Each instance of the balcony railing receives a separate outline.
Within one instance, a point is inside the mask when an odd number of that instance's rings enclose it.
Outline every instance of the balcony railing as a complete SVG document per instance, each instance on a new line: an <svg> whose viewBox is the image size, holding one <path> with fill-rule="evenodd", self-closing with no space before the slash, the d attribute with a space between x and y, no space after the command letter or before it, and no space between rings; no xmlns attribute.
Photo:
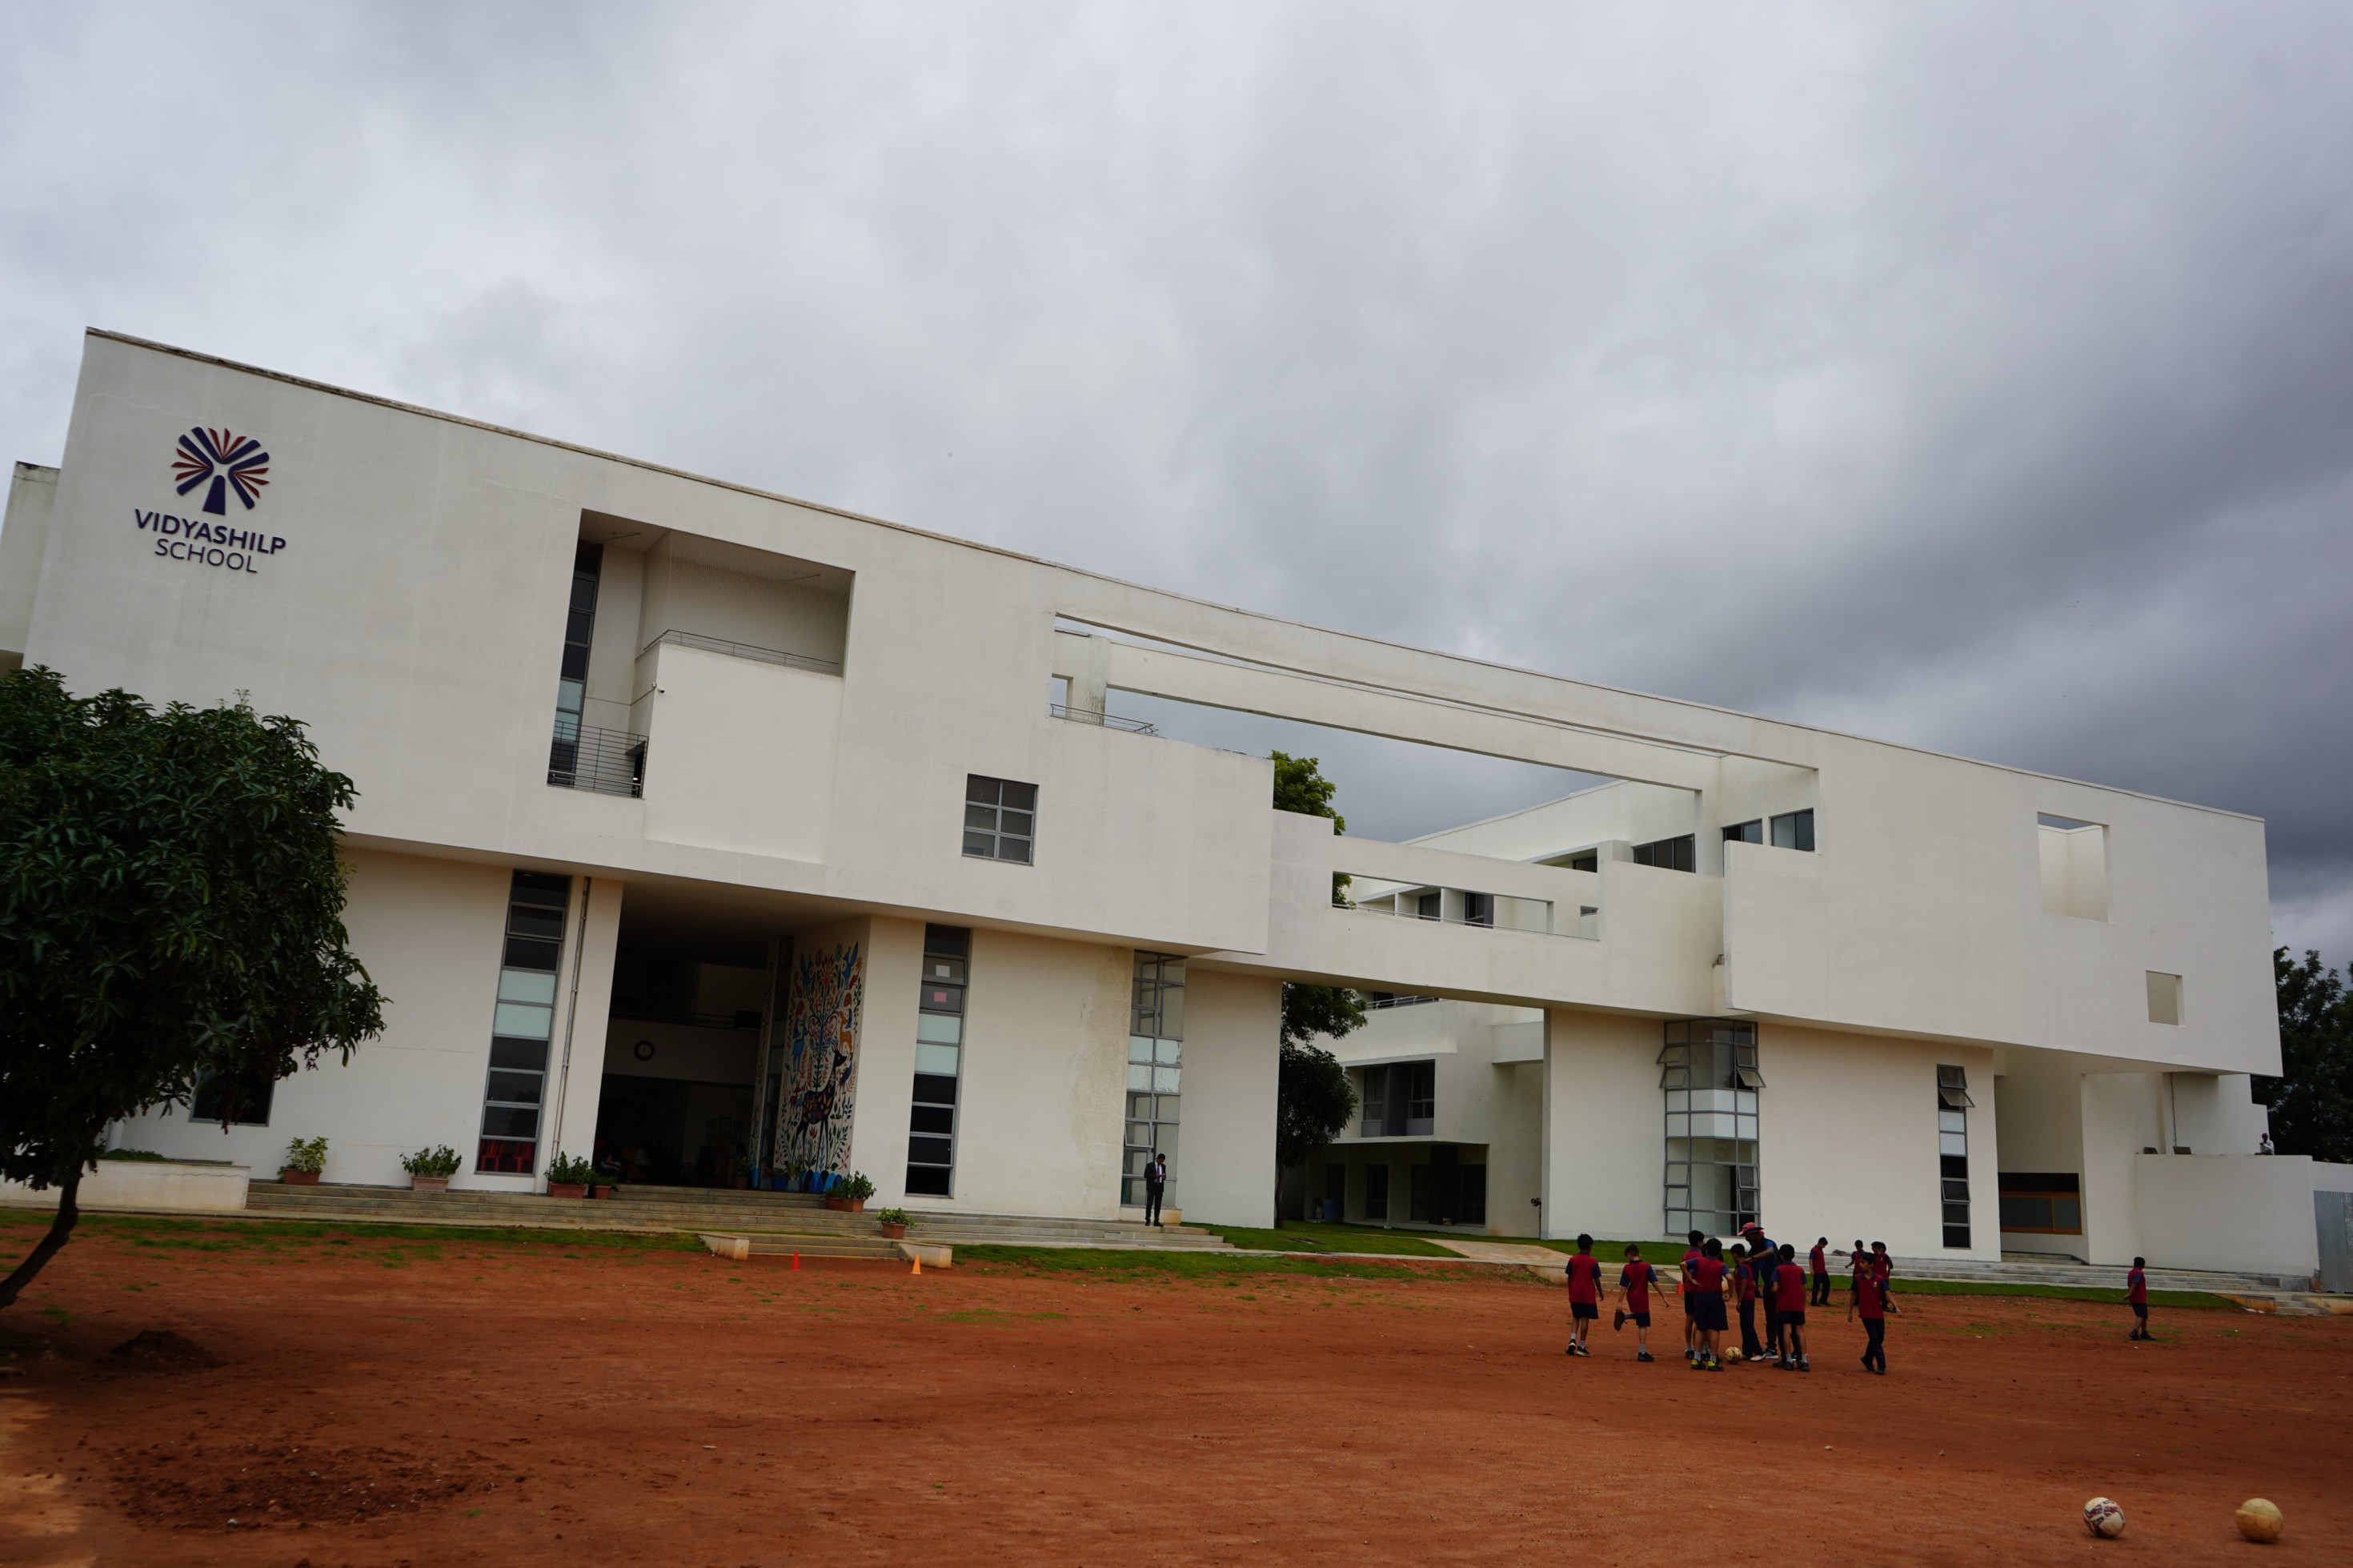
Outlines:
<svg viewBox="0 0 2353 1568"><path fill-rule="evenodd" d="M764 662L839 676L842 670L841 662L734 641L705 634L674 630L665 630L640 650L639 658L659 645L667 644L695 649Z"/></svg>
<svg viewBox="0 0 2353 1568"><path fill-rule="evenodd" d="M550 785L634 798L641 797L648 737L642 735L570 724L560 717L551 748L547 780Z"/></svg>
<svg viewBox="0 0 2353 1568"><path fill-rule="evenodd" d="M1095 711L1074 708L1061 704L1051 704L1049 708L1052 716L1075 722L1148 736L1157 736L1156 726L1151 723Z"/></svg>

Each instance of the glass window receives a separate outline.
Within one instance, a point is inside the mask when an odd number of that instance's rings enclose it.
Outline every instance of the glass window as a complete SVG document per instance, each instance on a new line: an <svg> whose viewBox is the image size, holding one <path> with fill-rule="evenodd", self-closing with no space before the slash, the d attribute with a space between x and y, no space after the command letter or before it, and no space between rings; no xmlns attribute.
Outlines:
<svg viewBox="0 0 2353 1568"><path fill-rule="evenodd" d="M1723 829L1724 839L1727 842L1743 842L1761 844L1764 841L1764 821L1759 819L1727 826Z"/></svg>
<svg viewBox="0 0 2353 1568"><path fill-rule="evenodd" d="M484 1092L484 1112L476 1155L476 1171L530 1175L538 1169L539 1106L543 1098L557 982L572 885L568 876L519 871L512 874Z"/></svg>
<svg viewBox="0 0 2353 1568"><path fill-rule="evenodd" d="M903 1189L910 1194L944 1197L952 1195L955 1124L968 975L969 929L932 924L926 927L919 991L914 1069L911 1091L909 1152Z"/></svg>
<svg viewBox="0 0 2353 1568"><path fill-rule="evenodd" d="M1694 834L1685 834L1634 846L1632 853L1636 863L1687 872L1695 871L1695 842Z"/></svg>
<svg viewBox="0 0 2353 1568"><path fill-rule="evenodd" d="M1365 1217L1369 1220L1386 1220L1388 1216L1389 1166L1384 1162L1367 1166L1366 1173Z"/></svg>
<svg viewBox="0 0 2353 1568"><path fill-rule="evenodd" d="M1124 1208L1145 1204L1144 1169L1155 1153L1168 1160L1166 1201L1175 1205L1178 1166L1176 1156L1185 968L1183 957L1141 951L1134 953L1132 971L1129 1088L1125 1105L1120 1202Z"/></svg>
<svg viewBox="0 0 2353 1568"><path fill-rule="evenodd" d="M1958 1065L1940 1065L1937 1069L1937 1119L1944 1245L1948 1248L1968 1248L1971 1244L1967 1119L1966 1070Z"/></svg>
<svg viewBox="0 0 2353 1568"><path fill-rule="evenodd" d="M1037 786L968 774L964 817L963 853L969 856L1023 863L1031 863Z"/></svg>
<svg viewBox="0 0 2353 1568"><path fill-rule="evenodd" d="M208 1072L200 1076L190 1104L190 1120L237 1126L268 1126L274 1097L274 1080L262 1076L241 1082Z"/></svg>
<svg viewBox="0 0 2353 1568"><path fill-rule="evenodd" d="M1776 847L1811 852L1815 847L1813 810L1809 809L1773 817L1770 825L1771 842Z"/></svg>
<svg viewBox="0 0 2353 1568"><path fill-rule="evenodd" d="M1679 1234L1694 1228L1723 1234L1758 1216L1760 1197L1757 1171L1761 1076L1756 1025L1744 1021L1687 1020L1668 1022L1659 1059L1665 1107L1664 1204L1667 1234Z"/></svg>

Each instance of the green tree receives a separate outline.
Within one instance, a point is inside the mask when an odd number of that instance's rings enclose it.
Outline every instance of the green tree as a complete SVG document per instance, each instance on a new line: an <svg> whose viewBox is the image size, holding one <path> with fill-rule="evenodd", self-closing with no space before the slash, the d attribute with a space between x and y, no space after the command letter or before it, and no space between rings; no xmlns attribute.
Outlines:
<svg viewBox="0 0 2353 1568"><path fill-rule="evenodd" d="M297 720L258 716L244 701L201 710L176 703L160 712L119 689L75 699L54 672L37 668L0 676L0 1175L60 1193L54 1224L0 1286L5 1308L66 1243L78 1221L78 1186L101 1150L108 1125L163 1104L188 1102L200 1078L216 1075L231 1102L334 1051L342 1057L381 1030L383 999L346 945L336 815L354 800L351 780L322 768Z"/></svg>
<svg viewBox="0 0 2353 1568"><path fill-rule="evenodd" d="M1362 1026L1365 1013L1354 993L1343 988L1286 982L1282 988L1277 1140L1278 1170L1301 1165L1342 1129L1356 1113L1356 1097L1345 1069L1329 1051L1313 1044L1318 1037L1339 1038ZM1320 773L1320 760L1273 751L1274 779L1272 803L1275 809L1330 818L1335 833L1345 832L1345 820L1332 804L1337 787ZM1333 902L1345 905L1346 874L1334 877Z"/></svg>
<svg viewBox="0 0 2353 1568"><path fill-rule="evenodd" d="M2283 1075L2254 1079L2254 1097L2270 1107L2270 1125L2277 1151L2336 1162L2353 1162L2353 990L2337 970L2323 967L2318 952L2309 949L2301 962L2291 961L2284 947L2274 952Z"/></svg>

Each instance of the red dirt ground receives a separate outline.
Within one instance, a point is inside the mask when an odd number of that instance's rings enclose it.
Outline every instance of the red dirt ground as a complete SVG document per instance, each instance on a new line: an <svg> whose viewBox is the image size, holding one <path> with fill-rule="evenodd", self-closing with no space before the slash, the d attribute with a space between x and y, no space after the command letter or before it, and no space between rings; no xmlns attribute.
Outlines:
<svg viewBox="0 0 2353 1568"><path fill-rule="evenodd" d="M1811 1376L1742 1368L1714 1376L1632 1361L1632 1333L1600 1332L1591 1361L1563 1357L1563 1293L1517 1279L1409 1267L1385 1280L1267 1275L1138 1281L976 1266L915 1277L876 1264L725 1263L702 1255L506 1244L311 1243L274 1254L161 1250L106 1234L78 1239L0 1327L47 1339L0 1387L0 1563L280 1565L897 1563L1494 1563L1515 1559L1663 1564L1754 1553L1786 1563L2344 1563L2353 1514L2353 1321L2160 1310L2160 1344L2127 1344L2120 1308L2036 1300L1915 1296L1890 1332L1893 1376L1862 1373L1859 1327L1820 1324ZM2277 1547L2242 1543L2231 1513L2250 1494L2279 1502L2288 1527ZM154 1352L110 1361L108 1351L145 1330L176 1331L220 1364ZM2120 1542L2090 1540L2076 1513L2095 1492L2119 1499L2130 1523Z"/></svg>

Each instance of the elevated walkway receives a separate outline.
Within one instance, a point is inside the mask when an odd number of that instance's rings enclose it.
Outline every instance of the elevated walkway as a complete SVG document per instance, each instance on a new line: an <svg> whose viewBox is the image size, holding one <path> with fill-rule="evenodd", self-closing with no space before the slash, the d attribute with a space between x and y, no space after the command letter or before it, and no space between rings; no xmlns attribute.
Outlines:
<svg viewBox="0 0 2353 1568"><path fill-rule="evenodd" d="M587 1230L645 1234L685 1232L754 1238L756 1254L797 1251L807 1255L899 1258L898 1244L881 1237L875 1212L848 1213L829 1209L813 1194L656 1186L627 1186L618 1199L564 1200L533 1194L473 1192L419 1192L405 1188L325 1184L311 1187L257 1181L248 1190L247 1213L281 1219L339 1220L410 1224ZM1132 1222L913 1211L908 1240L951 1245L993 1245L1058 1247L1228 1249L1222 1238L1197 1227L1176 1225L1155 1229Z"/></svg>

